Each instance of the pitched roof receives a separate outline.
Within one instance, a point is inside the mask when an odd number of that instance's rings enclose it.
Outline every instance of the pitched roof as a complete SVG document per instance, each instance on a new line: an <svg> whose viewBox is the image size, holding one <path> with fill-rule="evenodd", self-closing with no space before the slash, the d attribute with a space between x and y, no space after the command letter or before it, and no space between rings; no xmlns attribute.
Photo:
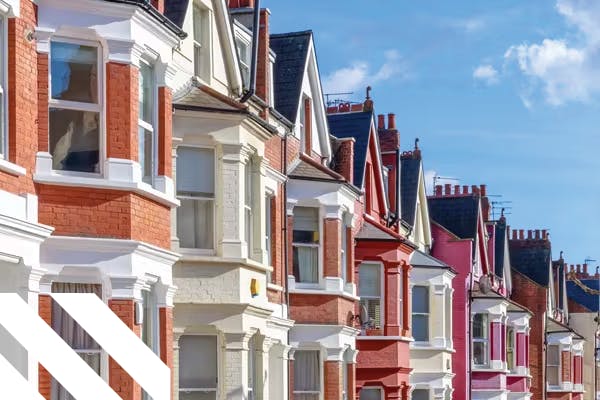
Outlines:
<svg viewBox="0 0 600 400"><path fill-rule="evenodd" d="M165 6L164 15L176 25L180 28L182 28L183 24L189 1L190 0L169 0L165 2Z"/></svg>
<svg viewBox="0 0 600 400"><path fill-rule="evenodd" d="M356 112L352 113L332 114L327 116L330 132L332 135L338 138L347 138L351 137L355 139L354 150L354 172L353 183L357 188L362 188L363 184L364 171L366 163L366 158L368 153L369 139L371 131L371 124L373 116L373 112Z"/></svg>
<svg viewBox="0 0 600 400"><path fill-rule="evenodd" d="M366 239L389 240L397 240L399 239L379 228L371 223L370 221L366 220L357 234L355 239Z"/></svg>
<svg viewBox="0 0 600 400"><path fill-rule="evenodd" d="M275 108L279 112L290 121L296 121L306 60L312 35L312 31L307 31L270 35L270 47L276 54L274 70L274 86Z"/></svg>
<svg viewBox="0 0 600 400"><path fill-rule="evenodd" d="M416 210L417 199L419 187L419 177L421 165L421 160L414 158L401 158L401 171L400 188L401 192L400 196L401 202L401 218L411 226L414 226Z"/></svg>
<svg viewBox="0 0 600 400"><path fill-rule="evenodd" d="M538 241L528 243L520 240L509 240L510 258L512 268L521 273L541 285L547 287L549 278L549 271L551 260L551 250L548 242Z"/></svg>
<svg viewBox="0 0 600 400"><path fill-rule="evenodd" d="M148 0L103 0L108 2L134 5L146 11L153 18L162 24L173 33L182 39L187 38L187 33L182 30L180 26L177 25L171 20L164 15L159 12ZM171 0L165 2L168 4Z"/></svg>
<svg viewBox="0 0 600 400"><path fill-rule="evenodd" d="M506 233L506 219L503 217L501 217L494 227L495 231L495 258L494 271L495 275L499 277L503 277L504 273L504 261L506 238L507 238Z"/></svg>
<svg viewBox="0 0 600 400"><path fill-rule="evenodd" d="M479 196L458 196L456 197L429 197L428 201L430 218L457 236L462 239L474 239L477 231L479 204Z"/></svg>
<svg viewBox="0 0 600 400"><path fill-rule="evenodd" d="M599 312L599 303L598 296L594 294L587 293L573 281L567 280L567 294L568 298L585 307L589 310L593 312ZM596 290L600 290L600 283L598 279L581 279L581 282L586 286Z"/></svg>

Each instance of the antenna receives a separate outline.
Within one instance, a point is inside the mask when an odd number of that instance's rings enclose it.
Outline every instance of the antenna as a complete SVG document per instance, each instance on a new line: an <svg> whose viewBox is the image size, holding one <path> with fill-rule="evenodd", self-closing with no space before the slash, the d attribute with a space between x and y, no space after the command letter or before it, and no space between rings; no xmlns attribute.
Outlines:
<svg viewBox="0 0 600 400"><path fill-rule="evenodd" d="M335 99L330 99L330 97L335 96L349 96L354 94L354 92L339 92L337 93L325 93L326 103L328 107L345 101L339 98Z"/></svg>
<svg viewBox="0 0 600 400"><path fill-rule="evenodd" d="M438 180L447 180L459 182L459 179L452 177L448 177L440 176L436 174L433 178L433 185L434 189L435 189Z"/></svg>
<svg viewBox="0 0 600 400"><path fill-rule="evenodd" d="M491 201L492 209L492 219L495 220L495 215L497 210L501 208L501 214L500 216L510 215L512 213L504 211L509 210L513 208L512 206L507 206L504 204L512 204L512 201L504 200L506 201L498 201L494 200L496 201ZM499 197L502 195L491 195L491 196L495 197Z"/></svg>

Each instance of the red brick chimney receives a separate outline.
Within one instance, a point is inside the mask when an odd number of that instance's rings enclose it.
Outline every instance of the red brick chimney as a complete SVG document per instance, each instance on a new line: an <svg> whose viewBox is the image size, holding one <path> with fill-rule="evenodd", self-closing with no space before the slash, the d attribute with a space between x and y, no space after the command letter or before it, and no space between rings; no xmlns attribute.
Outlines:
<svg viewBox="0 0 600 400"><path fill-rule="evenodd" d="M246 8L248 7L253 8L255 3L254 0L228 0L228 7L231 8Z"/></svg>
<svg viewBox="0 0 600 400"><path fill-rule="evenodd" d="M256 90L255 94L266 102L267 104L272 105L274 104L274 99L269 99L270 90L269 86L271 81L270 76L270 56L269 58L270 42L269 21L270 13L267 8L260 11L259 39L258 54L256 77ZM254 0L250 0L245 2L254 5Z"/></svg>

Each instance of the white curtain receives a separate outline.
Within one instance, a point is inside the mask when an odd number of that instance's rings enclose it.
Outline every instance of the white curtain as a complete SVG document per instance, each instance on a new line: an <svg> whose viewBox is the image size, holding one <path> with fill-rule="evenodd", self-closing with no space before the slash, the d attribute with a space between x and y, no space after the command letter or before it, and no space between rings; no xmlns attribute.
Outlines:
<svg viewBox="0 0 600 400"><path fill-rule="evenodd" d="M63 339L69 346L76 350L85 362L95 371L100 375L100 364L101 360L100 347L79 325L76 321L55 302L53 300L52 307L52 327ZM93 284L65 283L52 283L52 292L59 293L93 293L101 298L101 286ZM53 379L52 384L52 400L73 400L75 399L61 386L59 382Z"/></svg>
<svg viewBox="0 0 600 400"><path fill-rule="evenodd" d="M301 392L294 394L294 400L317 400L321 389L320 384L320 368L319 351L296 351L294 354L294 392ZM317 392L315 393L301 393L303 392Z"/></svg>
<svg viewBox="0 0 600 400"><path fill-rule="evenodd" d="M180 199L181 205L177 210L177 223L178 237L180 241L180 247L185 248L211 249L214 247L213 242L213 200L197 200L189 199Z"/></svg>
<svg viewBox="0 0 600 400"><path fill-rule="evenodd" d="M318 283L318 247L309 247L297 246L297 251L299 270L299 282L312 283Z"/></svg>

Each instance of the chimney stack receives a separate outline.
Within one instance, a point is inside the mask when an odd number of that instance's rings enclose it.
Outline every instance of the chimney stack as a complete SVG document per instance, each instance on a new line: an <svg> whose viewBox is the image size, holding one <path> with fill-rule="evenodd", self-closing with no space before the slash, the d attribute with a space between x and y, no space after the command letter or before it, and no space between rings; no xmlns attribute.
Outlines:
<svg viewBox="0 0 600 400"><path fill-rule="evenodd" d="M579 264L576 265L577 274L579 275L581 272L581 265Z"/></svg>
<svg viewBox="0 0 600 400"><path fill-rule="evenodd" d="M477 185L473 185L471 186L472 192L472 194L477 195L475 194L479 194L479 187Z"/></svg>
<svg viewBox="0 0 600 400"><path fill-rule="evenodd" d="M442 185L436 185L435 187L435 191L434 193L436 197L441 197L442 195Z"/></svg>
<svg viewBox="0 0 600 400"><path fill-rule="evenodd" d="M385 124L385 115L381 114L379 114L378 117L378 129L383 130L385 130L386 129Z"/></svg>
<svg viewBox="0 0 600 400"><path fill-rule="evenodd" d="M588 268L587 263L584 263L583 266L583 273L584 275L588 275Z"/></svg>
<svg viewBox="0 0 600 400"><path fill-rule="evenodd" d="M532 234L532 230L527 230L527 239L529 239L529 240L533 238Z"/></svg>
<svg viewBox="0 0 600 400"><path fill-rule="evenodd" d="M542 239L545 240L547 239L547 230L543 229L545 230L542 230Z"/></svg>
<svg viewBox="0 0 600 400"><path fill-rule="evenodd" d="M444 187L444 194L447 196L451 195L451 184L445 184Z"/></svg>
<svg viewBox="0 0 600 400"><path fill-rule="evenodd" d="M487 185L483 184L481 185L480 186L480 193L482 197L485 197L487 194Z"/></svg>
<svg viewBox="0 0 600 400"><path fill-rule="evenodd" d="M395 114L393 113L388 113L388 129L391 130L395 130L396 128Z"/></svg>

